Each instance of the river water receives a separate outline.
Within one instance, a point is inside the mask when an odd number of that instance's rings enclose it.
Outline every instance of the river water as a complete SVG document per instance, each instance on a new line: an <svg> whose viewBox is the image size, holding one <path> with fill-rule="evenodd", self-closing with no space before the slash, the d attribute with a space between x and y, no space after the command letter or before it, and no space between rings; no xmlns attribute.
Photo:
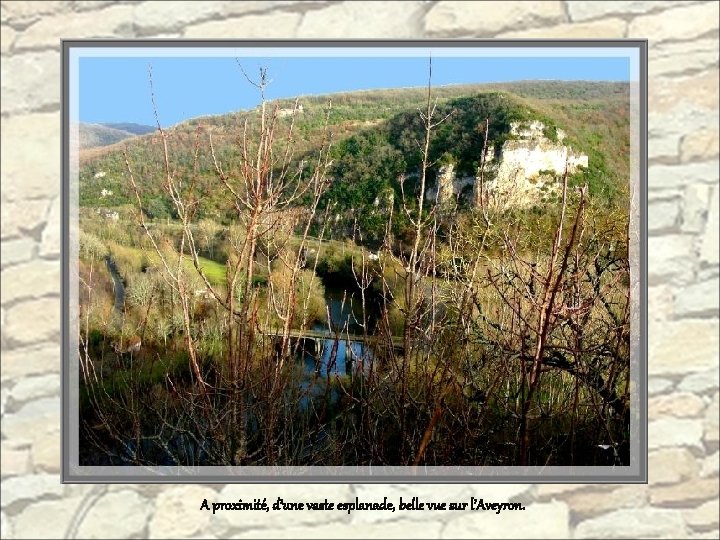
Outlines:
<svg viewBox="0 0 720 540"><path fill-rule="evenodd" d="M339 287L325 285L325 297L330 324L326 325L315 324L313 330L337 333L339 339L327 339L317 342L315 353L308 351L302 353L303 372L300 387L304 395L300 402L300 408L305 409L312 398L327 394L333 402L340 398L340 390L334 383L359 374L368 372L372 361L372 352L362 341L350 341L346 339L347 334L356 336L365 334L363 326L362 305L359 293L347 291Z"/></svg>

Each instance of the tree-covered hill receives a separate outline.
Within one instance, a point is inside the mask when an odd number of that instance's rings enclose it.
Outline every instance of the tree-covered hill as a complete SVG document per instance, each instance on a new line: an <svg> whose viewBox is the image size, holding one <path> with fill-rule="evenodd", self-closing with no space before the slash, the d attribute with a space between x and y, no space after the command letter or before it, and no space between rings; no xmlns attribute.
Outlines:
<svg viewBox="0 0 720 540"><path fill-rule="evenodd" d="M551 137L556 127L567 132L566 144L589 156L590 168L585 174L593 196L611 204L627 191L629 172L629 86L625 83L529 81L499 84L445 86L432 89L433 100L437 100L436 118L448 117L433 133L429 156L435 161L451 155L461 174L474 174L481 151L485 119L490 121L489 141L497 150L509 136L510 121L540 119L549 127ZM372 211L384 191L399 194L398 177L403 174L409 179L405 189L412 189L412 179L420 164L419 142L423 136L419 111L427 101L427 88L404 88L352 92L321 96L305 96L298 99L303 111L296 114L293 128L294 162L298 164L315 154L326 141L327 130L332 134L332 184L323 204L334 202L347 221L363 215L365 229L378 229L385 217ZM224 222L233 211L215 172L210 146L211 137L217 158L231 175L240 163L241 138L244 131L252 138L259 112L255 109L189 120L167 130L172 169L178 177L194 178L199 185L215 186L207 190L198 213ZM110 147L81 152L80 204L91 207L112 207L132 203L134 197L129 188L123 150L127 150L137 180L143 188L144 206L154 217L167 217L172 214L170 206L159 193L163 171L162 145L156 132L121 142ZM288 114L279 119L276 137L280 149L294 120ZM286 110L294 107L294 100L280 100L269 104ZM430 170L431 181L436 169Z"/></svg>

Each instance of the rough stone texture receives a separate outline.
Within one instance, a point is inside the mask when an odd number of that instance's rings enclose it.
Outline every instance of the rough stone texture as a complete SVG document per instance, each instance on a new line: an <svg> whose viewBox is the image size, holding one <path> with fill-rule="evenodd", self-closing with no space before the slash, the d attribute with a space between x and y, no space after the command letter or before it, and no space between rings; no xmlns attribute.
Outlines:
<svg viewBox="0 0 720 540"><path fill-rule="evenodd" d="M720 5L713 1L696 5L682 6L660 12L656 14L639 16L630 23L629 32L629 37L642 37L653 36L654 41L675 40L686 40L712 32L717 29L717 22L720 17L719 9Z"/></svg>
<svg viewBox="0 0 720 540"><path fill-rule="evenodd" d="M15 51L27 48L40 48L59 47L61 38L85 33L89 37L132 37L122 28L130 28L132 18L133 8L128 5L117 5L102 10L79 13L67 12L54 18L41 19L27 28L19 35L14 44Z"/></svg>
<svg viewBox="0 0 720 540"><path fill-rule="evenodd" d="M648 277L650 286L664 281L673 280L687 280L691 277L691 273L694 265L693 256L693 246L690 237L685 237L681 235L665 235L661 236L650 236L648 242Z"/></svg>
<svg viewBox="0 0 720 540"><path fill-rule="evenodd" d="M56 374L43 375L43 376L23 378L17 382L10 392L10 397L17 403L22 403L30 400L53 395L60 384L60 376Z"/></svg>
<svg viewBox="0 0 720 540"><path fill-rule="evenodd" d="M666 537L717 538L718 427L718 230L720 187L718 183L718 3L714 1L510 2L422 2L358 3L314 1L179 2L1 2L0 11L2 141L0 230L3 276L1 401L2 427L2 508L0 520L2 538L87 537L104 530L115 536L326 538L331 537L570 537L581 538ZM649 39L649 186L651 205L649 255L650 295L649 363L650 424L649 486L564 485L514 486L410 485L216 486L220 493L206 487L120 486L93 502L89 486L63 486L58 483L60 411L59 388L59 291L57 270L59 253L60 37L80 38L100 35L116 37L371 37L478 36L573 38L634 36ZM232 512L206 519L196 511L204 493L217 499L260 494L272 497L312 493L315 498L422 494L426 498L451 500L471 495L526 502L526 512L496 516L442 513L437 520L405 516L387 520L380 514L358 513L350 518L327 516L325 522L292 523L290 519L258 521L250 528ZM4 274L16 266L36 277L33 289L19 272Z"/></svg>
<svg viewBox="0 0 720 540"><path fill-rule="evenodd" d="M31 375L47 374L60 371L60 352L59 345L53 344L46 344L39 346L33 346L25 348L19 348L9 351L3 351L2 362L2 381L18 380L23 377Z"/></svg>
<svg viewBox="0 0 720 540"><path fill-rule="evenodd" d="M685 393L675 393L650 399L648 405L651 419L670 416L683 417L695 417L705 410L706 405L702 399L695 394Z"/></svg>
<svg viewBox="0 0 720 540"><path fill-rule="evenodd" d="M658 165L650 168L649 173L649 182L653 190L660 189L666 189L681 188L696 183L706 183L709 185L717 185L718 173L717 162L701 162L699 163L677 165Z"/></svg>
<svg viewBox="0 0 720 540"><path fill-rule="evenodd" d="M551 538L555 539L570 538L568 523L569 512L567 506L560 502L534 504L526 507L521 519L513 512L503 512L498 515L486 512L464 513L459 517L451 520L443 531L442 538L496 538L507 536L509 532L513 538ZM540 521L544 526L537 526Z"/></svg>
<svg viewBox="0 0 720 540"><path fill-rule="evenodd" d="M414 36L414 27L407 24L408 20L412 20L422 6L423 2L413 1L385 1L382 9L368 9L368 6L358 2L341 2L321 10L309 12L304 17L301 24L297 30L297 36L301 38L325 38L332 37L341 38L351 35L358 38L380 37L390 35L399 38L408 38ZM365 24L358 26L358 20L363 20Z"/></svg>
<svg viewBox="0 0 720 540"><path fill-rule="evenodd" d="M701 252L701 261L706 264L717 266L720 261L720 249L718 246L720 239L719 234L720 221L719 223L720 205L720 187L715 187L710 208L708 221L706 227L706 231L703 237Z"/></svg>
<svg viewBox="0 0 720 540"><path fill-rule="evenodd" d="M56 294L57 290L56 283L60 282L60 265L53 261L35 261L13 266L2 271L0 279L13 283L14 287L4 287L1 294L2 304L5 305L18 300L47 295Z"/></svg>
<svg viewBox="0 0 720 540"><path fill-rule="evenodd" d="M648 447L651 449L663 447L682 446L690 447L699 449L702 448L701 437L702 439L702 422L699 420L679 419L672 417L649 422L648 429Z"/></svg>
<svg viewBox="0 0 720 540"><path fill-rule="evenodd" d="M678 296L675 302L675 314L680 316L695 317L706 317L717 316L718 307L716 297L720 284L719 278L712 279L690 284L682 290L682 294Z"/></svg>
<svg viewBox="0 0 720 540"><path fill-rule="evenodd" d="M688 373L694 371L706 371L718 365L718 332L720 328L718 319L685 319L683 320L649 325L652 342L649 347L649 353L652 359L648 367L650 374Z"/></svg>
<svg viewBox="0 0 720 540"><path fill-rule="evenodd" d="M13 530L8 517L6 516L5 512L0 512L0 535L3 538L13 538Z"/></svg>
<svg viewBox="0 0 720 540"><path fill-rule="evenodd" d="M586 23L562 24L556 26L536 28L512 31L503 33L496 37L506 39L513 39L518 38L529 39L534 38L541 39L545 38L568 39L582 39L601 38L606 39L621 38L625 37L627 29L627 23L623 19L617 18L611 18Z"/></svg>
<svg viewBox="0 0 720 540"><path fill-rule="evenodd" d="M716 369L711 369L710 371L690 374L685 377L678 386L678 390L682 391L693 392L698 394L702 394L710 392L716 389L720 386L720 375Z"/></svg>
<svg viewBox="0 0 720 540"><path fill-rule="evenodd" d="M692 184L685 189L682 212L683 216L682 223L682 231L685 232L699 233L703 230L707 217L708 204L710 191L710 186L703 184Z"/></svg>
<svg viewBox="0 0 720 540"><path fill-rule="evenodd" d="M30 458L28 449L15 449L8 445L2 443L0 458L0 472L2 477L22 475L29 473Z"/></svg>
<svg viewBox="0 0 720 540"><path fill-rule="evenodd" d="M600 517L587 520L580 523L575 530L575 538L592 538L596 539L617 538L686 538L687 530L681 514L677 511L649 508L637 509L620 510L606 514Z"/></svg>
<svg viewBox="0 0 720 540"><path fill-rule="evenodd" d="M0 230L3 238L15 238L21 235L26 235L24 240L29 241L33 241L32 234L37 228L44 225L46 220L46 215L49 204L48 199L31 199L3 203L2 213L0 218L1 222ZM5 176L3 176L3 197L7 195L5 192ZM5 164L3 161L3 175L4 175ZM6 242L3 242L3 255Z"/></svg>
<svg viewBox="0 0 720 540"><path fill-rule="evenodd" d="M57 51L42 51L40 52L31 52L21 55L13 55L4 57L0 69L2 81L0 86L4 100L1 106L2 113L10 113L51 108L59 110L60 84L47 84L48 80L60 81L60 65ZM57 170L57 164L50 162L48 168ZM59 131L59 121L53 116L55 126ZM12 132L11 127L4 127L3 133ZM52 124L48 123L44 124L44 129L50 128ZM19 160L15 158L12 163L18 164ZM31 145L26 150L36 150ZM17 150L21 151L25 148L20 146ZM15 121L12 117L7 122ZM14 139L19 141L19 136ZM59 148L56 144L55 149Z"/></svg>
<svg viewBox="0 0 720 540"><path fill-rule="evenodd" d="M695 479L670 486L655 486L650 489L650 500L653 505L658 506L691 506L708 499L717 498L719 493L719 485L717 479L713 478L707 478L703 479Z"/></svg>
<svg viewBox="0 0 720 540"><path fill-rule="evenodd" d="M717 497L713 500L710 500L691 510L685 511L683 515L687 524L691 527L704 529L711 528L717 528L720 514L720 501Z"/></svg>
<svg viewBox="0 0 720 540"><path fill-rule="evenodd" d="M60 406L56 398L44 398L26 404L21 408L10 414L5 413L2 424L2 433L7 443L17 447L31 443L34 437L41 433L59 431L60 419Z"/></svg>
<svg viewBox="0 0 720 540"><path fill-rule="evenodd" d="M646 505L648 499L647 492L647 487L643 485L631 485L629 486L623 486L608 492L600 500L595 492L572 492L571 495L563 499L567 504L575 518L585 518L599 515L622 508L638 508Z"/></svg>
<svg viewBox="0 0 720 540"><path fill-rule="evenodd" d="M46 210L49 206L48 199L59 194L60 189L59 172L59 162L52 156L57 156L60 148L60 124L56 114L39 113L35 114L11 116L7 120L3 119L2 138L2 147L14 146L13 154L3 153L2 160L2 177L3 197L11 200L43 198ZM42 81L36 81L42 92L49 92L48 88L57 93L55 85L46 84L46 80L58 80L59 71L42 73ZM33 58L29 58L13 67L21 73L31 72L38 67ZM56 67L57 55L53 51L40 54ZM9 219L25 220L23 216L15 213L23 208L14 208ZM3 107L18 103L18 99L4 98ZM21 139L25 144L19 146L12 143ZM3 73L3 96L5 96L4 86L7 80ZM59 96L55 95L50 101L56 104ZM26 230L31 228L21 223L19 226ZM2 66L3 72L8 62L3 61ZM23 56L35 56L33 53ZM29 89L30 94L36 90Z"/></svg>
<svg viewBox="0 0 720 540"><path fill-rule="evenodd" d="M254 0L241 2L227 1L188 2L180 1L156 2L137 2L134 13L134 22L141 35L154 35L172 30L181 30L195 23L201 23L210 20L221 20L230 17L245 14L249 17L254 14L267 12L277 14L283 8L300 7L297 2L287 1L260 1ZM234 34L234 38L243 37ZM219 33L212 37L220 37Z"/></svg>
<svg viewBox="0 0 720 540"><path fill-rule="evenodd" d="M60 315L59 302L57 298L45 298L37 300L32 300L20 303L8 309L6 327L11 340L19 344L31 344L57 338L60 332Z"/></svg>
<svg viewBox="0 0 720 540"><path fill-rule="evenodd" d="M704 440L709 443L719 443L719 423L720 407L719 394L716 393L713 400L708 407L704 423Z"/></svg>
<svg viewBox="0 0 720 540"><path fill-rule="evenodd" d="M510 2L475 2L469 3L458 1L440 2L429 11L425 18L425 29L428 34L440 36L445 35L474 35L479 36L496 34L500 30L522 27L537 27L549 23L564 22L566 16L561 2L553 1L539 1L525 2L521 4Z"/></svg>
<svg viewBox="0 0 720 540"><path fill-rule="evenodd" d="M717 65L718 59L718 38L707 38L694 41L677 41L654 44L648 55L655 75L665 75L676 74L691 70L701 70ZM695 133L713 134L713 130L717 134L717 130L710 128L688 133L685 140L693 138ZM701 144L700 148L705 148L705 144ZM717 142L717 135L714 137Z"/></svg>
<svg viewBox="0 0 720 540"><path fill-rule="evenodd" d="M63 487L58 481L55 475L27 475L25 476L15 476L4 480L2 484L2 499L1 503L3 508L10 507L15 503L21 501L31 501L43 496L60 496L63 491Z"/></svg>
<svg viewBox="0 0 720 540"><path fill-rule="evenodd" d="M717 451L713 454L708 456L704 459L700 473L701 477L707 477L718 476L720 468L720 452Z"/></svg>
<svg viewBox="0 0 720 540"><path fill-rule="evenodd" d="M684 4L683 0L664 1L650 0L609 0L601 2L568 2L567 4L569 15L573 21L580 21L589 19L593 19L610 15L621 15L625 17L637 15L649 12L654 12L674 6Z"/></svg>
<svg viewBox="0 0 720 540"><path fill-rule="evenodd" d="M679 201L675 198L671 199L650 200L648 212L648 230L650 234L656 234L671 231L676 228L680 214L680 210Z"/></svg>
<svg viewBox="0 0 720 540"><path fill-rule="evenodd" d="M720 135L719 131L715 129L704 128L689 134L682 140L680 149L681 155L681 159L685 162L695 159L703 159L718 157L718 151ZM717 53L718 41L714 42L716 55ZM715 59L717 62L717 55Z"/></svg>
<svg viewBox="0 0 720 540"><path fill-rule="evenodd" d="M57 429L53 429L35 434L32 439L32 463L36 470L46 472L56 473L60 471L61 457L60 446L57 444L60 433L59 425L56 425Z"/></svg>
<svg viewBox="0 0 720 540"><path fill-rule="evenodd" d="M4 54L10 50L15 40L16 32L13 28L3 25L0 29L0 53Z"/></svg>
<svg viewBox="0 0 720 540"><path fill-rule="evenodd" d="M97 501L90 510L78 529L78 538L126 538L141 534L145 529L147 519L151 512L151 503L136 492L128 489L121 491L106 494ZM108 522L114 523L112 529L108 529Z"/></svg>
<svg viewBox="0 0 720 540"><path fill-rule="evenodd" d="M39 255L43 257L54 257L60 255L60 246L62 234L61 229L61 200L58 196L52 203L47 219L48 226L43 230L39 252Z"/></svg>
<svg viewBox="0 0 720 540"><path fill-rule="evenodd" d="M245 38L258 38L281 37L294 33L302 17L296 13L285 13L281 14L251 15L237 18L211 21L191 26L185 32L184 37L191 38L200 38L210 36L235 34L241 35Z"/></svg>
<svg viewBox="0 0 720 540"><path fill-rule="evenodd" d="M159 494L155 502L155 509L149 524L149 538L172 538L185 537L200 533L205 529L212 516L211 512L187 512L188 507L196 510L206 497L208 502L216 501L217 493L208 487L196 486L187 486L183 487L171 487Z"/></svg>
<svg viewBox="0 0 720 540"><path fill-rule="evenodd" d="M28 506L16 517L14 529L16 538L36 539L41 538L63 538L71 524L82 501L82 497L69 497L59 500L44 500ZM111 531L115 524L106 523L106 531Z"/></svg>
<svg viewBox="0 0 720 540"><path fill-rule="evenodd" d="M669 448L655 451L650 453L648 457L649 479L649 484L673 484L685 479L696 476L699 466L697 461L689 450L684 448Z"/></svg>
<svg viewBox="0 0 720 540"><path fill-rule="evenodd" d="M34 240L26 237L8 241L2 243L0 264L2 268L12 265L28 261L32 258L36 244Z"/></svg>

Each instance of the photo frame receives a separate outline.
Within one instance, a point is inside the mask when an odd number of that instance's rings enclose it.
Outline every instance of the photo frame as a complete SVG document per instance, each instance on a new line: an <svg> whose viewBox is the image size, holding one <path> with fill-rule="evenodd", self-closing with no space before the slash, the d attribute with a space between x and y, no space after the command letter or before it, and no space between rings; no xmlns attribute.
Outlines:
<svg viewBox="0 0 720 540"><path fill-rule="evenodd" d="M62 379L63 383L63 481L76 483L149 483L153 482L244 483L378 483L397 482L420 483L546 483L599 482L644 483L647 478L647 42L642 40L582 41L560 40L408 40L391 41L361 40L320 41L282 40L244 41L140 40L129 41L101 40L65 40L63 44L62 158L63 162L63 247L62 251L63 359ZM80 407L81 361L79 348L81 291L79 261L80 209L79 111L84 97L79 76L82 59L118 58L124 56L135 58L207 57L242 58L432 58L438 66L443 58L465 59L494 58L624 58L628 64L629 188L628 192L629 330L629 464L601 466L505 465L501 466L427 465L284 466L280 465L86 465L80 461ZM115 349L119 357L134 345L127 343Z"/></svg>

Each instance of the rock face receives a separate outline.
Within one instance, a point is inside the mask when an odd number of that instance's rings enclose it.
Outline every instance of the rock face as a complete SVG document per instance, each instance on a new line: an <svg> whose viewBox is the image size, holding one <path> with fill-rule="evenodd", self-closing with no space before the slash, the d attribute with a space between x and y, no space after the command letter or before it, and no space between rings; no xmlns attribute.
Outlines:
<svg viewBox="0 0 720 540"><path fill-rule="evenodd" d="M483 180L485 197L502 206L525 206L540 201L545 196L559 189L558 177L562 177L567 166L569 174L581 167L588 168L588 156L574 153L572 148L564 145L565 133L561 130L557 129L552 140L546 136L548 129L541 121L536 121L512 124L510 134L512 138L505 141L497 157L493 147L488 147ZM437 177L437 187L428 189L425 196L432 201L437 197L439 203L446 203L460 197L468 197L468 187L472 186L472 201L476 206L482 200L479 177L457 177L453 163L451 163L440 167Z"/></svg>

